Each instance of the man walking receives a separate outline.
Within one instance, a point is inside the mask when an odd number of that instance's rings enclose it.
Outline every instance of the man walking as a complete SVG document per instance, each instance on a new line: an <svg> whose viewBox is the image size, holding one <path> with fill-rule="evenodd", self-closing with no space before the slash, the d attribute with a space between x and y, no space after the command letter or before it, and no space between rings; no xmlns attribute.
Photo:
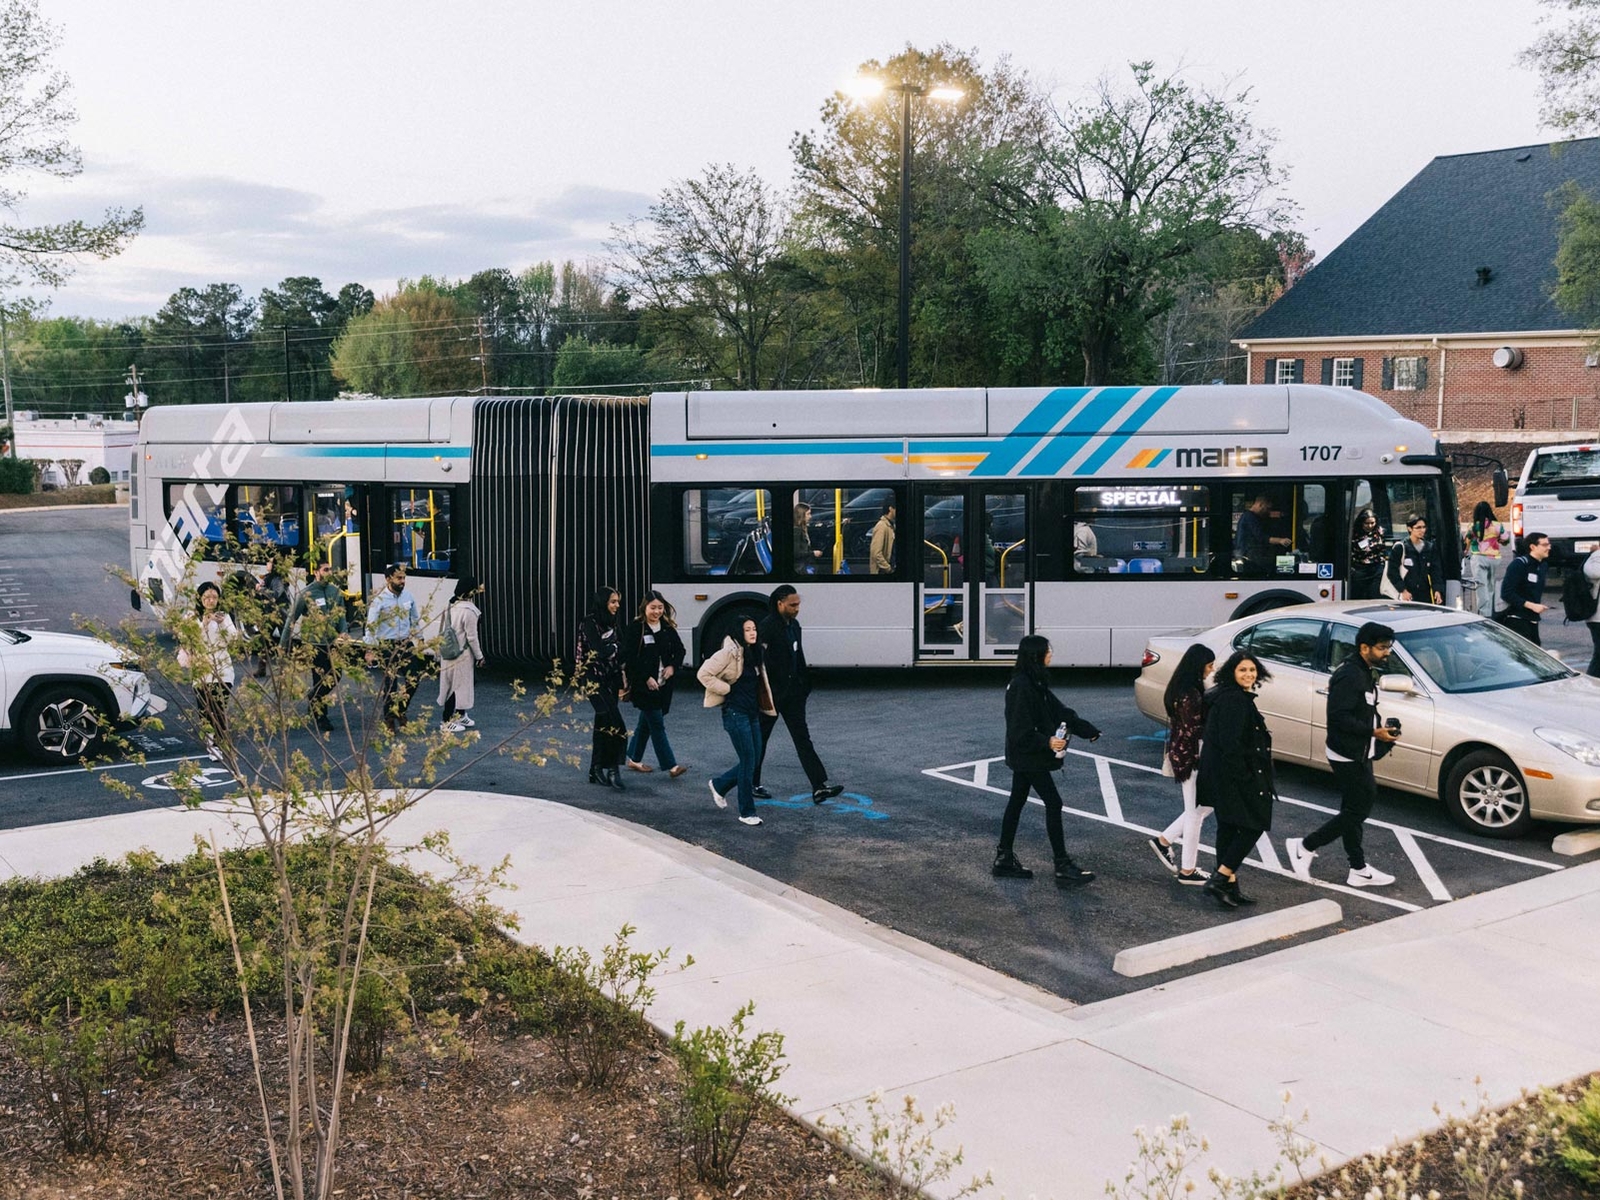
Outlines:
<svg viewBox="0 0 1600 1200"><path fill-rule="evenodd" d="M811 786L814 805L840 795L844 788L828 781L826 770L813 746L807 723L806 706L810 685L798 615L801 599L794 586L785 584L775 588L770 597L773 612L760 624L758 636L764 647L764 659L777 716L760 715L762 742L754 774L754 796L768 800L772 796L761 784L762 768L772 733L780 716L789 731L802 767Z"/></svg>
<svg viewBox="0 0 1600 1200"><path fill-rule="evenodd" d="M893 575L893 554L896 536L894 522L896 510L892 499L885 504L881 515L872 532L869 553L869 575Z"/></svg>
<svg viewBox="0 0 1600 1200"><path fill-rule="evenodd" d="M1383 887L1393 883L1395 878L1367 864L1363 848L1363 825L1374 805L1376 794L1374 762L1389 752L1400 733L1382 722L1377 711L1377 679L1391 653L1395 633L1389 627L1368 621L1356 633L1356 654L1346 658L1330 679L1326 705L1326 754L1341 795L1340 812L1307 837L1286 839L1285 846L1293 872L1309 882L1311 865L1318 849L1341 837L1350 868L1346 884L1355 887Z"/></svg>
<svg viewBox="0 0 1600 1200"><path fill-rule="evenodd" d="M368 609L364 641L369 646L365 661L379 666L383 676L380 705L385 725L391 733L397 733L405 718L415 685L422 672L415 646L415 638L421 627L420 613L413 597L406 588L407 566L404 562L392 564L386 571L386 588L376 596Z"/></svg>
<svg viewBox="0 0 1600 1200"><path fill-rule="evenodd" d="M297 599L282 629L280 643L281 652L287 654L291 646L296 623L303 620L300 632L302 642L313 649L308 707L308 712L319 732L330 733L334 728L327 716L328 701L338 683L339 673L332 657L334 644L347 634L347 624L344 597L340 586L334 582L331 562L324 560L316 563L313 579Z"/></svg>
<svg viewBox="0 0 1600 1200"><path fill-rule="evenodd" d="M1437 544L1425 541L1428 525L1425 517L1416 514L1407 523L1409 537L1392 548L1386 570L1388 582L1400 600L1442 605L1443 570Z"/></svg>
<svg viewBox="0 0 1600 1200"><path fill-rule="evenodd" d="M1548 536L1542 533L1529 533L1524 540L1520 551L1505 572L1501 587L1501 598L1507 606L1497 617L1500 622L1536 645L1540 645L1540 618L1549 607L1543 603L1551 544Z"/></svg>

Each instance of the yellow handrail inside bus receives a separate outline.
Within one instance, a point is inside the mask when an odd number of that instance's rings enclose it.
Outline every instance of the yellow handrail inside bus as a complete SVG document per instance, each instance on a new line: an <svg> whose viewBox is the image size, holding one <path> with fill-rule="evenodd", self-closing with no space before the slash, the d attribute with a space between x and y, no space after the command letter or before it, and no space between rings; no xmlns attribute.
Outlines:
<svg viewBox="0 0 1600 1200"><path fill-rule="evenodd" d="M835 532L833 558L833 572L836 576L841 572L844 556L843 512L842 489L835 488L835 521L834 526Z"/></svg>
<svg viewBox="0 0 1600 1200"><path fill-rule="evenodd" d="M949 588L951 571L949 558L945 551L935 543L925 540L924 545L935 550L940 557L943 563L942 567L943 579L942 587Z"/></svg>
<svg viewBox="0 0 1600 1200"><path fill-rule="evenodd" d="M1006 581L1007 557L1011 551L1025 544L1026 539L1020 539L1006 548L1000 555L998 572L999 586L1003 587L1007 586Z"/></svg>
<svg viewBox="0 0 1600 1200"><path fill-rule="evenodd" d="M755 496L756 514L758 525L765 519L765 511L764 507L765 493L764 489L755 489Z"/></svg>
<svg viewBox="0 0 1600 1200"><path fill-rule="evenodd" d="M359 585L353 589L350 585L358 580L357 568L353 569L349 562L350 554L346 553L345 579L340 591L346 598L354 598L360 595ZM336 569L333 559L333 547L335 542L357 536L348 531L343 530L328 537L325 543L325 559L330 567Z"/></svg>
<svg viewBox="0 0 1600 1200"><path fill-rule="evenodd" d="M404 516L394 519L393 524L404 527L409 526L416 530L426 526L426 545L429 559L436 557L435 550L437 546L436 525L437 510L432 489L426 491L427 503L427 517ZM415 570L423 547L419 547L417 537L413 536L410 567ZM416 490L412 489L408 491L408 503L414 507L416 500Z"/></svg>

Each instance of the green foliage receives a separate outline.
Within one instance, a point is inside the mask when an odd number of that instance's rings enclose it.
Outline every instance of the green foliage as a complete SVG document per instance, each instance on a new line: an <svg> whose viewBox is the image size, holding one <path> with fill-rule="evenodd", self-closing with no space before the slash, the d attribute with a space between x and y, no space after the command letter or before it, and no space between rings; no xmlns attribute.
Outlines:
<svg viewBox="0 0 1600 1200"><path fill-rule="evenodd" d="M89 479L89 483L93 485L107 485L112 482L109 471L104 466L97 466L90 471Z"/></svg>
<svg viewBox="0 0 1600 1200"><path fill-rule="evenodd" d="M128 1019L119 1004L109 1007L53 1010L36 1023L6 1022L0 1026L0 1037L64 1150L70 1153L95 1153L104 1149L118 1116L125 1083L135 1063L140 1022Z"/></svg>
<svg viewBox="0 0 1600 1200"><path fill-rule="evenodd" d="M31 460L0 457L0 493L25 495L34 493L37 489L37 465Z"/></svg>
<svg viewBox="0 0 1600 1200"><path fill-rule="evenodd" d="M750 1001L736 1013L725 1028L705 1026L685 1036L685 1022L677 1023L671 1047L685 1073L680 1112L680 1131L700 1181L721 1185L727 1183L753 1118L763 1103L782 1105L789 1099L771 1090L783 1072L783 1035L768 1030L747 1038L744 1026L756 1007Z"/></svg>
<svg viewBox="0 0 1600 1200"><path fill-rule="evenodd" d="M1545 31L1519 56L1523 65L1539 73L1542 90L1541 118L1545 125L1572 134L1584 135L1600 129L1600 42L1600 0L1540 0L1546 8L1570 17L1566 25L1553 25L1549 16L1541 19Z"/></svg>
<svg viewBox="0 0 1600 1200"><path fill-rule="evenodd" d="M1600 1185L1600 1079L1591 1079L1581 1094L1574 1100L1553 1105L1551 1113L1559 1128L1554 1147L1554 1157L1572 1176L1589 1185Z"/></svg>
<svg viewBox="0 0 1600 1200"><path fill-rule="evenodd" d="M671 372L661 370L644 351L636 346L620 345L604 340L592 341L572 333L557 353L551 384L556 391L577 392L602 389L615 394L647 394L657 380L664 378Z"/></svg>
<svg viewBox="0 0 1600 1200"><path fill-rule="evenodd" d="M482 374L473 359L477 348L463 340L473 333L473 322L450 292L437 281L426 278L413 283L402 280L399 292L378 300L367 314L353 318L333 346L330 367L334 376L355 391L387 396L447 394L477 387Z"/></svg>
<svg viewBox="0 0 1600 1200"><path fill-rule="evenodd" d="M584 948L557 947L553 952L548 980L541 990L542 1021L570 1078L592 1087L605 1087L615 1080L645 1028L644 1015L656 995L649 979L668 962L670 948L654 952L635 951L628 942L637 929L625 924L596 961Z"/></svg>
<svg viewBox="0 0 1600 1200"><path fill-rule="evenodd" d="M955 1122L954 1105L944 1105L933 1114L931 1125L914 1095L905 1094L898 1109L886 1105L882 1090L874 1090L864 1101L865 1114L858 1120L851 1111L842 1114L839 1122L818 1118L818 1127L830 1141L879 1169L890 1180L896 1200L914 1200L938 1185L938 1193L956 1200L974 1194L991 1185L992 1175L975 1176L955 1191L945 1186L964 1161L964 1149L959 1146L953 1151L939 1146L937 1135Z"/></svg>

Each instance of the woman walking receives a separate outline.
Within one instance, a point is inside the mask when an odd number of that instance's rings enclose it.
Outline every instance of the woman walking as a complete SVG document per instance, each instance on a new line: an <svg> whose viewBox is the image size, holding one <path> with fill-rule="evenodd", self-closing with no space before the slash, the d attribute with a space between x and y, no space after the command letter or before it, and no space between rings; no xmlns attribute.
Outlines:
<svg viewBox="0 0 1600 1200"><path fill-rule="evenodd" d="M726 796L737 784L739 821L747 826L759 826L763 820L754 813L754 774L762 746L760 716L776 717L755 620L749 617L742 623L738 640L731 636L725 639L723 647L702 664L696 676L705 689L704 706L722 708L722 720L738 759L735 765L708 783L717 808L726 808Z"/></svg>
<svg viewBox="0 0 1600 1200"><path fill-rule="evenodd" d="M1094 874L1077 866L1066 851L1062 823L1062 802L1052 774L1063 768L1068 734L1076 734L1094 742L1100 731L1058 700L1049 688L1048 669L1053 657L1049 641L1040 635L1025 635L1020 642L1014 671L1005 696L1006 743L1005 761L1014 774L992 871L999 878L1031 878L1033 873L1020 862L1012 849L1019 821L1030 791L1036 791L1045 805L1046 826L1054 856L1054 875L1058 887L1078 886L1094 879Z"/></svg>
<svg viewBox="0 0 1600 1200"><path fill-rule="evenodd" d="M636 619L627 626L622 635L623 658L629 698L639 713L639 721L627 748L625 766L634 772L649 773L654 769L642 762L647 737L653 746L659 763L671 778L678 778L689 769L677 763L666 733L664 717L669 712L677 674L681 669L687 653L676 628L674 609L660 592L651 590L642 599Z"/></svg>
<svg viewBox="0 0 1600 1200"><path fill-rule="evenodd" d="M1493 507L1488 501L1479 501L1475 507L1467 538L1472 574L1477 584L1474 597L1477 614L1486 618L1492 618L1496 607L1496 592L1500 579L1500 560L1502 549L1508 540L1505 526L1497 521Z"/></svg>
<svg viewBox="0 0 1600 1200"><path fill-rule="evenodd" d="M475 702L475 671L485 663L478 636L478 628L481 612L475 598L483 590L472 575L464 575L458 581L445 616L445 644L441 656L439 703L442 707L440 731L448 733L462 733L476 725L469 712ZM443 657L443 652L453 647L456 652L453 658Z"/></svg>
<svg viewBox="0 0 1600 1200"><path fill-rule="evenodd" d="M208 581L200 584L197 590L197 610L199 621L199 648L194 652L180 646L177 658L180 666L191 670L201 730L208 756L215 762L223 762L221 746L226 740L228 730L227 708L235 678L231 649L239 640L240 632L233 620L221 607L222 592L216 583Z"/></svg>
<svg viewBox="0 0 1600 1200"><path fill-rule="evenodd" d="M1217 820L1217 870L1203 887L1222 906L1230 908L1256 903L1240 891L1236 874L1247 855L1270 825L1275 796L1270 734L1256 706L1255 689L1271 675L1250 652L1242 650L1231 655L1217 672L1218 681L1211 694L1201 740L1197 802L1214 809Z"/></svg>
<svg viewBox="0 0 1600 1200"><path fill-rule="evenodd" d="M621 600L615 589L603 586L592 595L588 613L580 625L576 650L575 679L592 689L588 697L595 713L590 767L588 777L590 783L622 791L626 790L618 775L626 742L626 726L620 710L620 700L625 693L617 618Z"/></svg>
<svg viewBox="0 0 1600 1200"><path fill-rule="evenodd" d="M1166 753L1175 780L1180 784L1184 810L1162 833L1147 840L1166 868L1174 873L1180 885L1201 886L1211 877L1197 866L1201 826L1211 809L1197 804L1197 774L1200 752L1200 739L1204 718L1203 692L1205 679L1214 666L1215 655L1210 648L1196 642L1185 651L1165 691L1164 702L1170 725ZM1182 839L1181 867L1173 851L1172 838Z"/></svg>
<svg viewBox="0 0 1600 1200"><path fill-rule="evenodd" d="M1357 513L1353 527L1350 554L1350 574L1347 599L1380 599L1382 577L1387 564L1388 548L1385 536L1373 512L1368 508Z"/></svg>

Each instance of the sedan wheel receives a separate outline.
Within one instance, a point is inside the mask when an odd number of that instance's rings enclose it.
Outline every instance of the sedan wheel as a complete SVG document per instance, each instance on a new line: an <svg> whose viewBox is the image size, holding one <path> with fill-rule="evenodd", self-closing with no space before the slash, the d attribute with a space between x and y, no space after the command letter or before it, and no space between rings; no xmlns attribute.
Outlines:
<svg viewBox="0 0 1600 1200"><path fill-rule="evenodd" d="M1499 752L1483 750L1471 753L1460 760L1451 772L1445 790L1446 805L1451 816L1465 830L1487 837L1504 839L1519 836L1531 822L1528 798L1524 782L1512 764Z"/></svg>
<svg viewBox="0 0 1600 1200"><path fill-rule="evenodd" d="M24 747L32 757L45 762L76 761L94 750L99 742L104 723L100 708L92 694L85 689L67 686L46 689L30 703L23 717L21 731Z"/></svg>

